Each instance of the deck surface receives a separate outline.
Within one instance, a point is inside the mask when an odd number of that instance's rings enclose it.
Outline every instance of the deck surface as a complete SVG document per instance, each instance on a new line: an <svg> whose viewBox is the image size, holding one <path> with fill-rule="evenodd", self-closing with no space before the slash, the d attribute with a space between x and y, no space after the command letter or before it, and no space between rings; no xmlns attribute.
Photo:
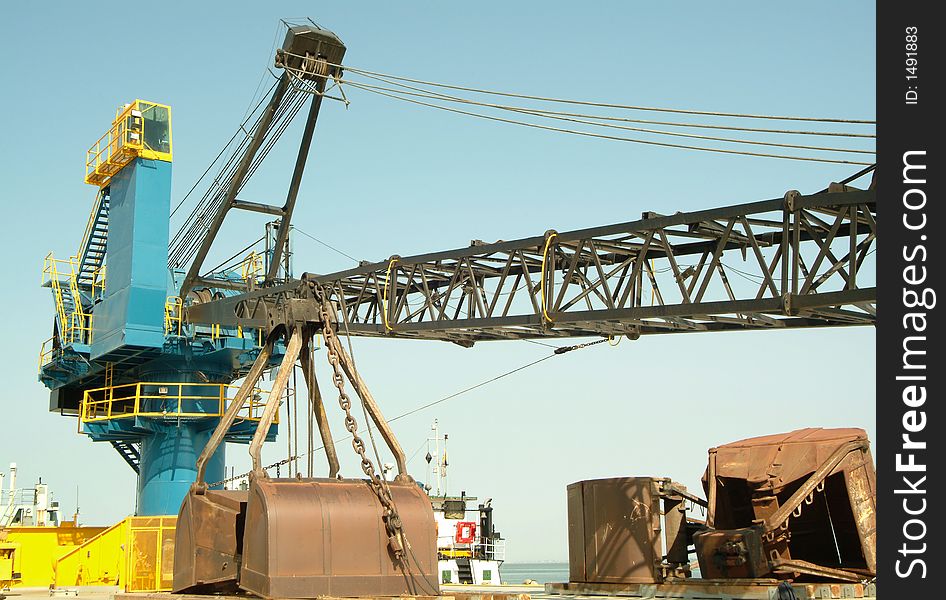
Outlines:
<svg viewBox="0 0 946 600"><path fill-rule="evenodd" d="M370 596L358 600L599 600L606 598L632 599L725 600L778 600L777 585L767 582L718 582L697 579L682 583L620 585L616 584L565 584L489 586L443 585L441 596ZM64 598L80 600L250 600L252 596L217 596L181 595L166 593L125 593L116 588L73 588L51 591L45 588L18 589L4 592L8 600L36 600L54 598ZM857 598L876 600L875 587L853 584L811 585L799 584L794 587L798 600ZM930 597L915 597L908 600L934 600ZM320 600L352 600L326 597Z"/></svg>

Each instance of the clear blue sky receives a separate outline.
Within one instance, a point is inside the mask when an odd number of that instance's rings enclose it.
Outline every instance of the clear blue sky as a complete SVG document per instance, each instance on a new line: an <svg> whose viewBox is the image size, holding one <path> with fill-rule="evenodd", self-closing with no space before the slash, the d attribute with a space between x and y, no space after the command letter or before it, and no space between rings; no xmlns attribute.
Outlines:
<svg viewBox="0 0 946 600"><path fill-rule="evenodd" d="M18 461L24 484L43 476L71 512L77 486L85 523L110 524L133 509L134 475L113 450L76 434L76 421L46 412L48 393L35 378L38 345L50 335L53 306L48 291L38 286L43 255L70 255L79 241L95 189L82 183L84 151L107 128L117 105L137 97L172 104L174 112L174 200L180 199L239 123L269 63L279 17L309 16L338 33L348 46L347 64L385 72L497 89L645 105L756 113L874 118L874 5L861 2L726 3L540 2L411 3L305 2L260 3L230 1L120 5L69 2L7 3L0 21L0 112L4 117L0 148L8 264L1 309L7 333L0 353L5 379L0 420L0 467ZM510 560L566 559L565 485L579 479L623 475L670 476L697 490L708 447L744 437L810 426L858 426L874 435L874 330L862 329L668 336L571 353L396 423L395 429L408 453L422 446L435 416L450 436L451 489L494 499L498 529L508 538ZM696 153L569 137L416 108L352 91L350 109L333 102L323 108L295 221L300 228L359 258L372 259L464 246L472 239L507 239L635 219L643 211L674 212L782 196L787 189L814 191L853 172L854 168ZM358 363L387 415L395 415L542 356L549 349L526 343L481 344L470 350L435 342L355 340ZM296 242L297 269L326 272L351 266L347 259L301 237ZM248 193L261 202L284 194L291 158L255 179ZM262 234L238 221L227 231L235 250ZM245 470L245 447L229 446L230 463ZM284 438L265 451L273 461L286 454ZM342 445L348 475L357 475L347 444ZM423 476L422 450L411 465Z"/></svg>

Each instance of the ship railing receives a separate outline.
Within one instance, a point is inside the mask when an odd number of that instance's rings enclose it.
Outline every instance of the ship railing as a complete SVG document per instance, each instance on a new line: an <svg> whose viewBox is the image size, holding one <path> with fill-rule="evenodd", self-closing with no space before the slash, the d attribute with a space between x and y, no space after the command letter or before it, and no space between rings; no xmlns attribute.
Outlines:
<svg viewBox="0 0 946 600"><path fill-rule="evenodd" d="M453 558L466 557L500 561L501 562L505 560L505 539L479 539L476 542L465 544L456 543L452 536L438 536L438 552L442 557Z"/></svg>
<svg viewBox="0 0 946 600"><path fill-rule="evenodd" d="M36 491L32 488L22 488L14 490L3 490L0 494L0 504L24 505L28 505L32 506L36 500Z"/></svg>
<svg viewBox="0 0 946 600"><path fill-rule="evenodd" d="M24 488L13 490L0 490L0 527L5 527L11 525L16 515L18 507L27 506L34 506L36 499L35 490L31 488Z"/></svg>
<svg viewBox="0 0 946 600"><path fill-rule="evenodd" d="M506 543L505 539L498 538L492 539L480 540L477 544L477 555L501 562L505 561Z"/></svg>
<svg viewBox="0 0 946 600"><path fill-rule="evenodd" d="M81 421L87 423L119 418L143 417L162 418L197 418L222 416L228 408L240 385L216 383L168 382L137 382L91 389L84 392L80 413ZM238 415L239 420L258 421L262 414L269 391L261 388L255 388Z"/></svg>

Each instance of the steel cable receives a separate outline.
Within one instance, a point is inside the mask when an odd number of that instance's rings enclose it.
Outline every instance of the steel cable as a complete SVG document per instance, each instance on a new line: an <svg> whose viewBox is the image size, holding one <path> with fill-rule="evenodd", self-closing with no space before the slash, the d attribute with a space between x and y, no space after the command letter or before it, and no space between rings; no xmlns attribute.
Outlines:
<svg viewBox="0 0 946 600"><path fill-rule="evenodd" d="M432 99L440 99L448 101L546 118L621 130L694 139L732 143L821 151L866 154L875 154L870 150L839 148L749 140L675 132L597 122L589 119L567 116L546 111L537 111L533 109L478 102L457 97L440 94L407 91L346 80L341 80L341 82L366 91L373 91L380 90L402 95ZM410 88L416 90L420 88Z"/></svg>
<svg viewBox="0 0 946 600"><path fill-rule="evenodd" d="M769 115L729 112L645 106L559 98L493 90L442 83L383 73L346 65L328 63L332 66L349 72L367 76L385 77L394 80L446 89L482 94L556 103L570 104L595 107L692 115L769 120L833 123L864 125L875 125L876 121L872 120L778 115ZM300 57L300 55L290 54L292 56Z"/></svg>
<svg viewBox="0 0 946 600"><path fill-rule="evenodd" d="M169 262L172 267L182 267L191 260L202 243L209 225L223 207L235 174L237 159L244 154L247 141L251 136L247 135L205 194L205 200L201 203L175 237L175 242L169 257ZM237 193L244 187L290 124L307 98L306 94L290 91L278 108L269 128L264 134L264 143L257 152ZM259 125L259 119L251 132L254 134Z"/></svg>
<svg viewBox="0 0 946 600"><path fill-rule="evenodd" d="M718 148L713 148L647 140L555 127L478 113L440 105L404 97L386 92L365 89L369 92L405 102L479 118L556 132L588 137L665 147L735 155L749 156L834 164L849 164L866 166L874 163L836 159L743 151ZM359 84L348 83L354 87L363 87Z"/></svg>
<svg viewBox="0 0 946 600"><path fill-rule="evenodd" d="M482 94L533 100L539 101L618 109L696 115L752 119L857 124L866 124L875 125L877 121L835 118L765 115L755 114L656 107L567 99L483 89L428 81L376 72L345 65L332 65L350 72L365 75L383 76L388 78L417 84Z"/></svg>

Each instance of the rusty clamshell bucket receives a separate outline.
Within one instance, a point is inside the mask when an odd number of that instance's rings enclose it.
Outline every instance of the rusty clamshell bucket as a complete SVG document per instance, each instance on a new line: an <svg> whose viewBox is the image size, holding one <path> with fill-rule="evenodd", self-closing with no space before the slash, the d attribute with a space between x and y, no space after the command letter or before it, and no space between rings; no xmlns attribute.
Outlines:
<svg viewBox="0 0 946 600"><path fill-rule="evenodd" d="M429 499L415 483L391 483L390 488L400 515L407 551L403 560L396 560L388 548L388 536L382 518L382 507L367 480L303 479L255 480L251 485L247 511L243 561L240 572L240 588L265 598L309 598L317 596L437 595L436 527Z"/></svg>
<svg viewBox="0 0 946 600"><path fill-rule="evenodd" d="M429 499L406 471L404 453L348 355L326 327L326 342L360 397L397 463L399 473L395 481L336 479L338 461L312 365L311 346L297 327L293 332L250 447L253 465L248 492L208 490L203 480L205 463L213 455L268 362L276 336L271 335L198 461L198 478L183 502L178 521L179 545L175 554L174 593L226 593L240 590L268 598L314 598L319 596L396 595L438 595L436 525ZM280 395L299 358L329 463L329 478L270 479L260 464L260 449L279 405ZM394 507L393 517L385 502ZM336 385L341 377L336 369Z"/></svg>
<svg viewBox="0 0 946 600"><path fill-rule="evenodd" d="M226 491L210 490L202 494L189 493L185 498L178 516L175 545L173 587L175 592L202 593L235 593L239 591L238 578L243 545L243 533L248 495L248 491Z"/></svg>
<svg viewBox="0 0 946 600"><path fill-rule="evenodd" d="M273 350L274 339L268 338L240 388L198 459L196 480L185 497L178 515L174 560L173 591L177 593L232 593L238 591L239 566L242 555L244 526L248 491L209 490L205 481L206 465L218 448L267 365Z"/></svg>

